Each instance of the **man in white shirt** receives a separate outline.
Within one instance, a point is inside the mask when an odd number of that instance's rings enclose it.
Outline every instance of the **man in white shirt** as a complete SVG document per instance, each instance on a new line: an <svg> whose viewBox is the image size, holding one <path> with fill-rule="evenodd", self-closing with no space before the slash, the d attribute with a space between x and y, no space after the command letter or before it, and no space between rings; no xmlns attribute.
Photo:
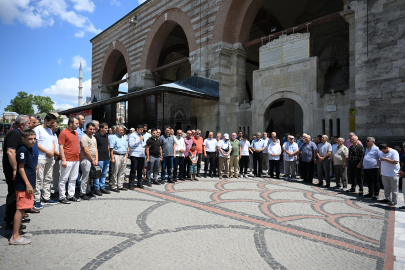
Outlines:
<svg viewBox="0 0 405 270"><path fill-rule="evenodd" d="M392 149L385 144L380 144L379 148L381 152L380 160L380 164L382 180L384 188L385 198L384 202L391 206L395 206L397 204L398 186L399 179L398 174L400 169L399 158L399 154L396 150Z"/></svg>
<svg viewBox="0 0 405 270"><path fill-rule="evenodd" d="M184 176L183 176L185 160L184 162L184 153L186 149L186 147L184 139L182 136L183 135L183 131L181 130L177 130L177 136L174 137L176 153L176 157L174 159L173 164L174 162L173 175L173 181L178 181L176 180L182 181ZM178 174L178 167L180 167L179 172Z"/></svg>
<svg viewBox="0 0 405 270"><path fill-rule="evenodd" d="M276 179L279 179L280 171L280 163L281 147L278 139L275 135L274 137L272 137L271 141L267 148L268 152L269 171L268 172L270 178L274 178L274 170L276 174Z"/></svg>
<svg viewBox="0 0 405 270"><path fill-rule="evenodd" d="M250 143L246 134L244 134L243 137L244 138L240 141L241 145L241 151L240 170L240 176L243 177L247 177L248 173L247 171L249 164L249 155L253 153L251 149L250 150L251 146Z"/></svg>
<svg viewBox="0 0 405 270"><path fill-rule="evenodd" d="M225 133L222 140L219 141L217 145L219 157L219 161L218 174L220 179L221 177L221 176L223 165L225 165L225 172L223 176L222 177L224 178L228 178L228 174L230 161L230 155L232 148L231 144L229 142L229 134Z"/></svg>
<svg viewBox="0 0 405 270"><path fill-rule="evenodd" d="M284 156L284 164L285 180L289 180L290 178L289 178L291 175L291 179L294 181L296 180L296 165L297 155L299 151L298 144L294 142L294 136L292 135L288 135L287 139L289 140L283 144Z"/></svg>
<svg viewBox="0 0 405 270"><path fill-rule="evenodd" d="M209 132L208 138L204 140L203 145L203 151L205 159L204 170L204 177L207 177L207 173L211 178L215 172L215 162L216 154L217 140L213 138L213 132ZM209 165L209 169L208 171L208 167Z"/></svg>
<svg viewBox="0 0 405 270"><path fill-rule="evenodd" d="M267 173L269 168L268 167L268 162L269 158L268 157L268 151L267 147L271 141L272 140L269 140L267 132L263 132L263 137L262 139L265 143L266 147L263 151L262 168L263 172L261 173L265 174Z"/></svg>
<svg viewBox="0 0 405 270"><path fill-rule="evenodd" d="M47 114L42 125L37 126L34 130L38 141L38 148L39 152L38 161L38 167L37 173L36 186L34 194L34 208L38 210L42 209L41 198L41 189L42 191L42 204L57 204L58 202L50 199L50 186L52 181L53 171L53 167L55 162L54 158L55 146L53 134L52 129L56 122L56 116L52 114Z"/></svg>

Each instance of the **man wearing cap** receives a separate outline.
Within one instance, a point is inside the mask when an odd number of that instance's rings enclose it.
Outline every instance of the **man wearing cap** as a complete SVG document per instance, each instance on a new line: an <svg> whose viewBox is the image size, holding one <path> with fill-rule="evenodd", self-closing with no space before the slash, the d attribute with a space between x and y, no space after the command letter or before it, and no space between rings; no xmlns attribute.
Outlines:
<svg viewBox="0 0 405 270"><path fill-rule="evenodd" d="M291 180L295 181L296 179L296 165L297 155L299 151L298 144L294 142L294 138L293 134L288 136L288 141L283 144L284 156L284 162L285 180L289 180L290 175L291 176Z"/></svg>
<svg viewBox="0 0 405 270"><path fill-rule="evenodd" d="M262 173L262 164L263 152L267 146L266 142L261 138L261 134L259 131L256 135L256 139L252 140L251 148L253 152L253 168L254 176L259 177L261 177Z"/></svg>
<svg viewBox="0 0 405 270"><path fill-rule="evenodd" d="M130 129L130 134L128 135L130 135L135 132L135 129L133 128ZM142 130L143 132L143 129Z"/></svg>
<svg viewBox="0 0 405 270"><path fill-rule="evenodd" d="M131 133L128 138L129 150L129 154L131 162L131 167L129 181L129 189L134 191L135 181L135 176L137 179L137 187L143 189L142 180L142 174L145 161L145 143L143 133L143 127L138 124L136 132ZM152 185L149 181L147 186L151 187Z"/></svg>
<svg viewBox="0 0 405 270"><path fill-rule="evenodd" d="M223 166L225 166L225 172L222 176L223 178L227 178L228 176L229 167L230 161L230 155L232 148L231 144L229 142L229 134L225 133L222 140L219 141L217 145L219 157L219 161L218 174L220 179Z"/></svg>

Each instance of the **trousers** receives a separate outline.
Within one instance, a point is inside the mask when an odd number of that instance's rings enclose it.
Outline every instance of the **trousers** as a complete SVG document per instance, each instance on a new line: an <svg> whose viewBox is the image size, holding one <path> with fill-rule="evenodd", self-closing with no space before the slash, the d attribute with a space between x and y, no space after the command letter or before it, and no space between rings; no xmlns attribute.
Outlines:
<svg viewBox="0 0 405 270"><path fill-rule="evenodd" d="M336 182L337 186L340 186L344 188L347 188L348 181L347 174L347 167L345 168L343 168L343 165L334 165L334 169Z"/></svg>
<svg viewBox="0 0 405 270"><path fill-rule="evenodd" d="M102 160L104 161L99 161L99 163L98 163L101 170L101 178L99 179L94 179L94 190L101 190L105 189L105 182L107 171L109 168L109 160Z"/></svg>
<svg viewBox="0 0 405 270"><path fill-rule="evenodd" d="M292 178L296 178L296 161L286 161L285 159L284 164L284 168L285 176L288 177L291 175Z"/></svg>
<svg viewBox="0 0 405 270"><path fill-rule="evenodd" d="M8 189L7 193L6 202L6 212L4 220L7 224L9 224L14 221L14 216L16 212L16 197L15 184L13 178L13 173L8 172L4 171L5 176Z"/></svg>
<svg viewBox="0 0 405 270"><path fill-rule="evenodd" d="M53 174L52 179L53 177L53 188L54 192L59 192L59 182L60 176L61 160L55 160L55 162L53 168Z"/></svg>
<svg viewBox="0 0 405 270"><path fill-rule="evenodd" d="M129 185L134 186L135 184L135 178L137 178L138 183L140 183L142 179L143 167L144 167L145 159L144 157L137 157L131 156L130 158L131 162L131 166L129 180Z"/></svg>
<svg viewBox="0 0 405 270"><path fill-rule="evenodd" d="M318 158L317 163L317 167L318 177L319 183L322 183L323 185L323 180L325 177L326 184L329 185L330 183L330 157L326 158L321 161Z"/></svg>
<svg viewBox="0 0 405 270"><path fill-rule="evenodd" d="M179 178L183 178L184 164L185 159L184 156L176 156L173 161L174 165L173 170L173 179L175 180Z"/></svg>
<svg viewBox="0 0 405 270"><path fill-rule="evenodd" d="M231 177L233 174L236 178L238 176L239 166L239 156L235 155L231 155L230 158L230 173Z"/></svg>
<svg viewBox="0 0 405 270"><path fill-rule="evenodd" d="M280 160L269 160L269 170L268 175L269 173L270 177L274 177L274 171L276 174L276 178L279 178L280 172Z"/></svg>
<svg viewBox="0 0 405 270"><path fill-rule="evenodd" d="M149 162L147 163L147 167L146 178L149 183L151 182L151 175L153 172L153 182L155 182L157 181L158 171L159 173L160 158L151 156L149 158Z"/></svg>
<svg viewBox="0 0 405 270"><path fill-rule="evenodd" d="M67 161L67 165L65 169L62 165L61 170L59 184L59 199L61 200L65 199L66 186L66 182L69 181L68 186L68 198L72 198L73 197L75 193L75 189L76 181L78 176L79 168L79 161Z"/></svg>
<svg viewBox="0 0 405 270"><path fill-rule="evenodd" d="M114 154L115 163L111 163L112 169L112 174L110 177L111 188L113 189L117 189L123 188L123 186L125 179L126 159L126 155L118 155Z"/></svg>
<svg viewBox="0 0 405 270"><path fill-rule="evenodd" d="M253 155L253 174L256 176L261 176L262 172L262 161L263 153L261 152L254 152Z"/></svg>
<svg viewBox="0 0 405 270"><path fill-rule="evenodd" d="M374 196L378 196L379 194L380 187L379 184L378 172L378 168L373 168L369 169L364 169L364 172L365 178L367 182L369 193L370 194Z"/></svg>
<svg viewBox="0 0 405 270"><path fill-rule="evenodd" d="M205 160L204 168L204 172L205 174L209 173L211 175L215 173L215 160L216 152L207 152L207 156Z"/></svg>
<svg viewBox="0 0 405 270"><path fill-rule="evenodd" d="M243 174L247 175L249 173L247 172L249 165L249 156L241 156L240 163L240 172L241 176Z"/></svg>
<svg viewBox="0 0 405 270"><path fill-rule="evenodd" d="M263 153L262 164L263 171L264 169L267 172L269 168L268 165L268 161L269 161L268 157L268 153Z"/></svg>
<svg viewBox="0 0 405 270"><path fill-rule="evenodd" d="M301 162L301 177L302 177L304 182L313 184L312 183L313 181L314 165L314 161L312 160L308 162L302 161Z"/></svg>
<svg viewBox="0 0 405 270"><path fill-rule="evenodd" d="M349 164L348 168L349 176L349 180L352 189L355 189L357 184L359 185L359 192L363 192L363 180L361 176L361 168L357 168L357 166L359 163L359 161L350 161Z"/></svg>
<svg viewBox="0 0 405 270"><path fill-rule="evenodd" d="M83 195L84 195L90 192L91 190L91 185L90 172L91 166L92 164L90 160L86 158L87 159L83 159L80 161L80 165L82 173L82 177L80 187L80 194Z"/></svg>
<svg viewBox="0 0 405 270"><path fill-rule="evenodd" d="M398 186L399 181L399 177L391 177L382 175L382 181L384 186L384 190L385 198L392 201L393 203L397 204Z"/></svg>
<svg viewBox="0 0 405 270"><path fill-rule="evenodd" d="M173 156L169 156L167 157L163 157L162 167L161 178L162 181L165 181L166 175L167 172L167 177L170 182L172 180L172 176L173 160Z"/></svg>
<svg viewBox="0 0 405 270"><path fill-rule="evenodd" d="M226 157L220 157L218 158L219 160L218 175L221 176L222 174L222 169L224 165L225 169L224 175L228 176L229 167L230 159Z"/></svg>
<svg viewBox="0 0 405 270"><path fill-rule="evenodd" d="M36 187L34 193L34 202L40 202L41 200L41 190L42 192L42 196L44 200L49 200L50 198L50 188L52 180L53 172L53 167L55 162L54 158L50 158L48 159L39 159L38 162L38 167L39 167L36 174Z"/></svg>

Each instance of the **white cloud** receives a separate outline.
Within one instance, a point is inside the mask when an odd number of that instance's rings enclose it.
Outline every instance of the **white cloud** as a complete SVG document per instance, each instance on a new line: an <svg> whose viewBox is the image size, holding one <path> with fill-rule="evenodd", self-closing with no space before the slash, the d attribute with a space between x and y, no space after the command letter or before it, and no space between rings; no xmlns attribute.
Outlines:
<svg viewBox="0 0 405 270"><path fill-rule="evenodd" d="M101 29L96 29L92 22L86 17L76 12L84 11L93 12L95 8L95 6L93 2L89 0L70 0L73 4L73 10L69 10L70 7L65 0L40 0L36 1L32 0L0 0L0 17L3 23L12 24L16 20L23 24L24 24L31 28L37 28L54 25L55 20L59 19L81 29L80 31L90 32L96 34L100 33ZM85 33L77 32L81 34L75 36L81 37Z"/></svg>
<svg viewBox="0 0 405 270"><path fill-rule="evenodd" d="M139 4L141 4L147 1L148 0L138 0Z"/></svg>
<svg viewBox="0 0 405 270"><path fill-rule="evenodd" d="M91 71L91 69L92 68L88 67L84 70L89 71Z"/></svg>
<svg viewBox="0 0 405 270"><path fill-rule="evenodd" d="M77 105L78 101L78 97L79 91L78 87L79 85L79 79L74 77L70 78L66 78L58 80L55 84L46 89L42 91L42 95L49 96L53 99L63 100L64 102L71 103ZM91 94L91 79L83 82L83 97L90 96ZM55 105L54 108L58 108Z"/></svg>
<svg viewBox="0 0 405 270"><path fill-rule="evenodd" d="M110 3L112 5L119 6L122 4L117 0L111 0Z"/></svg>
<svg viewBox="0 0 405 270"><path fill-rule="evenodd" d="M74 107L73 105L69 104L59 104L55 103L53 106L55 110L64 110L69 109Z"/></svg>
<svg viewBox="0 0 405 270"><path fill-rule="evenodd" d="M79 69L80 65L81 62L82 68L83 70L87 65L87 64L86 60L79 55L77 55L72 58L72 63L71 68L75 69Z"/></svg>
<svg viewBox="0 0 405 270"><path fill-rule="evenodd" d="M75 33L75 37L83 37L85 33L84 31L79 31Z"/></svg>
<svg viewBox="0 0 405 270"><path fill-rule="evenodd" d="M62 59L60 59L57 61L59 65L61 65Z"/></svg>

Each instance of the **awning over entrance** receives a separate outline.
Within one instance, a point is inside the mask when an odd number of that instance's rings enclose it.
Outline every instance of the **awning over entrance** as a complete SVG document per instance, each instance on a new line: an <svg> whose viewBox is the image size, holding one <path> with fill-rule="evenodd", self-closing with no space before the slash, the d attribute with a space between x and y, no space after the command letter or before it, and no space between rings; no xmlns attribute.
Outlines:
<svg viewBox="0 0 405 270"><path fill-rule="evenodd" d="M69 109L59 112L59 114L68 115L77 112L91 109L96 108L115 103L126 101L140 97L154 95L160 93L167 93L192 97L201 99L214 100L219 100L219 82L198 76L194 76L182 81L175 82L137 91L120 96L96 102L83 106L73 108Z"/></svg>

